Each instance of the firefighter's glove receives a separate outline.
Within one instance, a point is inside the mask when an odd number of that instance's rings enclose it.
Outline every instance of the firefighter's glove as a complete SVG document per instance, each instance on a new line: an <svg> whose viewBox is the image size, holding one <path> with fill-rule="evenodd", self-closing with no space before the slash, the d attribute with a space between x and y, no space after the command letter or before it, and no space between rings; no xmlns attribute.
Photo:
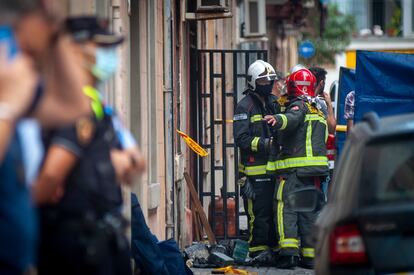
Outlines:
<svg viewBox="0 0 414 275"><path fill-rule="evenodd" d="M239 179L238 182L240 186L240 192L241 194L244 199L250 199L254 200L255 198L255 193L253 187L253 186L247 177L243 177Z"/></svg>

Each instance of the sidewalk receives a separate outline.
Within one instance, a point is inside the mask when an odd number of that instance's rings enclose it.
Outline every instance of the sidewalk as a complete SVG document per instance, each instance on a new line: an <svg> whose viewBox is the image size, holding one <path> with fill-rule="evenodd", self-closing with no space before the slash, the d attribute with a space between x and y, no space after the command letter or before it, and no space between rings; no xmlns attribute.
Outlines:
<svg viewBox="0 0 414 275"><path fill-rule="evenodd" d="M297 268L294 270L290 270L278 269L274 267L262 267L258 268L248 267L244 267L241 269L247 270L250 272L255 272L251 274L264 275L274 275L272 274L279 275L314 275L314 271L312 270ZM191 270L193 271L195 275L208 275L213 274L210 272L214 269L193 268Z"/></svg>

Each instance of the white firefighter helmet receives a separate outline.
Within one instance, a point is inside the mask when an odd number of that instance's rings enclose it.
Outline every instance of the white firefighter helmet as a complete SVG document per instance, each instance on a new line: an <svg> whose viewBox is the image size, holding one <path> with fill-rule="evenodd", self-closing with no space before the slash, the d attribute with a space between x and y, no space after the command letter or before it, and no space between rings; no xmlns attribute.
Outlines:
<svg viewBox="0 0 414 275"><path fill-rule="evenodd" d="M291 68L290 74L292 74L302 69L307 69L304 65L300 64L295 65L292 69Z"/></svg>
<svg viewBox="0 0 414 275"><path fill-rule="evenodd" d="M248 69L247 74L247 82L248 86L251 90L255 90L256 88L256 81L257 79L266 78L271 81L274 80L277 76L273 67L268 63L262 60L257 60L251 64Z"/></svg>

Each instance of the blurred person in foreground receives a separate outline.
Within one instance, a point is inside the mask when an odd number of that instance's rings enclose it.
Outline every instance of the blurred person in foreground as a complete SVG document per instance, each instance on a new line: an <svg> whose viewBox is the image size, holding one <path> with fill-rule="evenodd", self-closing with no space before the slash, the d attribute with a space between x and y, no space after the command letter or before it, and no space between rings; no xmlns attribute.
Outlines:
<svg viewBox="0 0 414 275"><path fill-rule="evenodd" d="M324 91L325 87L326 78L327 72L324 68L320 67L311 67L309 69L316 78L316 83L315 94L317 98L320 105L320 108L323 113L324 114L328 124L328 128L329 134L335 134L336 128L336 120L334 115L332 101L329 93Z"/></svg>
<svg viewBox="0 0 414 275"><path fill-rule="evenodd" d="M97 88L115 74L118 61L116 48L124 39L107 31L103 21L99 20L95 17L75 17L67 20L66 25L77 45L77 54L81 56L83 72L88 80L82 91L89 97L94 114L80 119L74 125L47 132L44 138L47 150L45 160L38 179L35 184L33 190L35 201L40 204L41 232L38 269L40 274L131 274L129 245L125 236L126 222L121 215L122 199L119 182L130 182L134 176L143 169L143 159L131 134L119 125L119 121L113 115L113 109L103 104L102 97Z"/></svg>
<svg viewBox="0 0 414 275"><path fill-rule="evenodd" d="M82 80L76 72L77 68L70 41L59 33L59 21L51 14L52 10L41 1L31 0L0 0L0 28L7 31L7 39L0 41L0 130L2 134L0 138L0 268L0 274L21 274L29 269L35 260L35 247L37 234L35 217L25 183L25 175L22 155L21 136L15 132L21 118L30 116L35 117L44 125L52 126L58 124L71 122L76 118L91 111L85 96L72 87L81 86ZM12 46L16 49L10 54Z"/></svg>
<svg viewBox="0 0 414 275"><path fill-rule="evenodd" d="M52 8L60 4L46 5L47 1L33 0L0 0L0 26L11 30L13 37L16 41L17 52L11 60L1 59L2 65L0 79L2 88L0 95L3 117L7 113L11 120L17 121L24 116L31 116L37 118L42 125L48 126L71 122L74 118L90 111L88 102L81 92L76 92L83 84L82 75L78 73L79 69L73 50L73 44L67 35L62 35L60 23ZM22 84L31 82L31 87L18 95L11 87L6 86L8 82ZM15 74L13 80L12 72L13 62L25 68L20 70L20 74ZM6 139L2 138L0 149L0 157L4 154L5 147L7 143Z"/></svg>

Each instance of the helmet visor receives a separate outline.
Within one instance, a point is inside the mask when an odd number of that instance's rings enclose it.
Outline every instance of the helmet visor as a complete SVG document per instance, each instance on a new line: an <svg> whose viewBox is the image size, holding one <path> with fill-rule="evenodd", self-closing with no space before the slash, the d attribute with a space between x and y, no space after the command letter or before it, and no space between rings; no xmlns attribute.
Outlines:
<svg viewBox="0 0 414 275"><path fill-rule="evenodd" d="M262 76L257 77L256 79L256 83L260 83L261 81L265 82L266 81L272 81L276 79L277 77L278 76L274 73L269 73L269 74Z"/></svg>
<svg viewBox="0 0 414 275"><path fill-rule="evenodd" d="M267 85L271 84L274 80L268 77L264 77L256 79L256 84L259 85Z"/></svg>

